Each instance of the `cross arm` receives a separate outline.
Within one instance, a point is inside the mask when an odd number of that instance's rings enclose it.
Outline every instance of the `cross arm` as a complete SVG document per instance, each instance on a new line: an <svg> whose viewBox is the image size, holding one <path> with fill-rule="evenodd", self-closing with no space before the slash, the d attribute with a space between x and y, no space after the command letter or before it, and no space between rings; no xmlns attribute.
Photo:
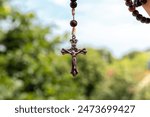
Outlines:
<svg viewBox="0 0 150 117"><path fill-rule="evenodd" d="M66 54L71 54L71 50L69 49L64 49L64 47L61 51L61 52L63 55Z"/></svg>
<svg viewBox="0 0 150 117"><path fill-rule="evenodd" d="M84 47L83 49L79 49L77 53L78 54L86 54L87 52L87 51Z"/></svg>

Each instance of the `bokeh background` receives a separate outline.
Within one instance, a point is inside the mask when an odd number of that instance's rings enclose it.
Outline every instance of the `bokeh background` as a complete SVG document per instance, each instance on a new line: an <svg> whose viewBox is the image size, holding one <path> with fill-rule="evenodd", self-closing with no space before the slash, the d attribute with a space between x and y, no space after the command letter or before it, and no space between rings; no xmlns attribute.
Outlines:
<svg viewBox="0 0 150 117"><path fill-rule="evenodd" d="M131 100L136 99L150 99L150 43L148 25L142 24L135 19L127 9L123 1L117 0L109 1L111 0L82 0L78 1L78 6L76 10L76 18L79 24L77 28L77 36L79 41L78 44L80 48L86 47L88 51L87 56L79 55L78 58L78 64L79 74L75 79L70 75L71 63L71 57L68 55L62 56L60 52L61 48L70 48L70 42L69 44L71 27L69 25L71 18L71 10L69 6L70 0L0 0L0 99L48 99L84 99L107 100L120 100L127 99ZM142 8L138 8L142 13L147 16L146 12Z"/></svg>

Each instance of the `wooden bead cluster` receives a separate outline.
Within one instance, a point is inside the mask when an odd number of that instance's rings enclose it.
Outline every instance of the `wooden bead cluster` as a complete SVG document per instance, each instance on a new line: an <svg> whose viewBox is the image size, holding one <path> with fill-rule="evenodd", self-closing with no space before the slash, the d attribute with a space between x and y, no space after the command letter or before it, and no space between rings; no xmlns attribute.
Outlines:
<svg viewBox="0 0 150 117"><path fill-rule="evenodd" d="M147 0L134 0L134 2L131 0L125 0L126 7L127 5L129 7L129 11L133 13L131 14L135 17L137 17L135 18L139 21L141 21L141 23L145 23L149 24L150 22L150 18L147 18L142 15L142 13L141 15L137 9L136 11L136 7L142 6L142 5L147 3Z"/></svg>

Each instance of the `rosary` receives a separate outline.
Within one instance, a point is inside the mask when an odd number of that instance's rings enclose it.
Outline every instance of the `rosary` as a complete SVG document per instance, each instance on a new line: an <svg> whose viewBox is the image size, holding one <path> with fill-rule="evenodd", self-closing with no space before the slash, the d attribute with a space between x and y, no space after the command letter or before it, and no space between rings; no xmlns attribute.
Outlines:
<svg viewBox="0 0 150 117"><path fill-rule="evenodd" d="M81 49L78 49L76 46L78 39L77 41L75 33L76 27L78 23L75 19L75 9L77 6L77 0L70 0L70 6L72 9L72 14L73 18L70 22L70 24L72 28L72 34L71 32L72 37L70 41L71 45L71 48L69 49L64 49L64 47L61 51L61 52L63 55L66 54L70 54L72 57L72 66L71 73L74 77L75 76L78 74L77 63L77 55L80 54L86 54L87 52L85 48ZM141 23L145 23L149 24L150 22L150 18L147 18L142 15L142 13L141 15L137 9L136 11L136 8L143 5L147 3L147 0L125 0L126 7L127 6L129 7L129 11L133 13L131 14L135 17L136 17L137 20L143 22Z"/></svg>
<svg viewBox="0 0 150 117"><path fill-rule="evenodd" d="M75 32L76 28L75 28L77 25L78 24L76 20L75 19L75 8L77 7L77 3L76 1L78 0L69 0L71 1L70 6L72 8L72 12L73 20L71 20L70 24L72 28L72 37L70 41L71 43L71 48L69 49L62 49L61 52L63 55L66 54L70 54L72 57L72 66L71 73L74 77L75 76L78 74L77 63L77 55L80 54L86 54L87 52L85 48L83 49L78 49L76 46L78 40L76 38Z"/></svg>
<svg viewBox="0 0 150 117"><path fill-rule="evenodd" d="M127 5L129 7L129 11L133 13L131 14L135 17L136 17L137 20L142 22L143 23L149 24L150 22L150 18L147 18L142 15L142 13L141 15L137 9L136 11L136 8L143 5L147 3L147 0L134 0L134 2L131 0L125 0L126 7Z"/></svg>

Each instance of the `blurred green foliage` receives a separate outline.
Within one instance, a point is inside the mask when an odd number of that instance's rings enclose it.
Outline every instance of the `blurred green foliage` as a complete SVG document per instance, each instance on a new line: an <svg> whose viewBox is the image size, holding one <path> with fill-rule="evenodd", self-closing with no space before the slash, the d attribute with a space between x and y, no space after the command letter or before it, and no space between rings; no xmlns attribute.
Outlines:
<svg viewBox="0 0 150 117"><path fill-rule="evenodd" d="M52 30L50 26L46 27L39 24L34 23L35 17L33 13L21 13L12 8L6 0L0 0L0 99L97 99L111 99L150 99L150 94L149 90L150 86L150 74L147 68L147 63L149 60L149 52L134 52L130 53L119 60L114 57L109 51L105 49L97 50L89 48L86 57L81 55L78 58L78 65L80 73L76 78L72 78L68 71L70 70L71 56L62 56L58 54L61 45L64 39L68 38L67 34L61 35L52 36ZM51 37L48 39L47 37Z"/></svg>

